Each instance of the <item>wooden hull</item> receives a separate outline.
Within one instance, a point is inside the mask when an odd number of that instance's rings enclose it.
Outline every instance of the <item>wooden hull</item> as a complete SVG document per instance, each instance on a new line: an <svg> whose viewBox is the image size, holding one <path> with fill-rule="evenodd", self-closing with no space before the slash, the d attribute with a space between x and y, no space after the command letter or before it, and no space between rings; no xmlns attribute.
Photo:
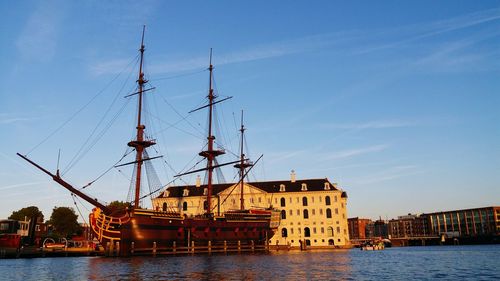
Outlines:
<svg viewBox="0 0 500 281"><path fill-rule="evenodd" d="M175 213L168 213L142 209L134 210L121 217L112 217L102 214L97 207L90 215L90 224L94 235L109 252L109 247L121 256L128 256L136 249L143 249L155 247L178 247L189 247L193 242L197 245L208 245L209 241L213 245L235 242L248 243L252 241L257 245L262 245L273 236L279 223L272 223L272 215L274 211L258 214L237 214L233 213L227 216L210 218L202 217L185 218Z"/></svg>

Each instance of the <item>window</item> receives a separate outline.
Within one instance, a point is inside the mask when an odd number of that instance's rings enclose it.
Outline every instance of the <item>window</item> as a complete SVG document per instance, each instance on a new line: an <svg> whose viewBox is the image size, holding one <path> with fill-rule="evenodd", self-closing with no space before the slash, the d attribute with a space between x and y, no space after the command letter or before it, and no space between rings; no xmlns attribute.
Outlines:
<svg viewBox="0 0 500 281"><path fill-rule="evenodd" d="M189 190L188 189L184 189L183 192L183 196L189 196Z"/></svg>
<svg viewBox="0 0 500 281"><path fill-rule="evenodd" d="M291 234L294 234L294 231L292 227L290 230Z"/></svg>
<svg viewBox="0 0 500 281"><path fill-rule="evenodd" d="M313 230L313 234L316 234L317 232L316 227L314 227Z"/></svg>
<svg viewBox="0 0 500 281"><path fill-rule="evenodd" d="M291 216L293 215L293 210L289 210L290 217Z"/></svg>
<svg viewBox="0 0 500 281"><path fill-rule="evenodd" d="M332 227L328 227L327 230L327 236L329 237L333 237L334 236L333 232L333 228Z"/></svg>
<svg viewBox="0 0 500 281"><path fill-rule="evenodd" d="M298 233L301 234L301 228L298 228Z"/></svg>
<svg viewBox="0 0 500 281"><path fill-rule="evenodd" d="M332 218L332 216L331 209L327 208L326 211L326 217L328 218Z"/></svg>
<svg viewBox="0 0 500 281"><path fill-rule="evenodd" d="M322 215L323 215L323 209L319 209L319 214Z"/></svg>
<svg viewBox="0 0 500 281"><path fill-rule="evenodd" d="M286 219L286 212L287 211L283 210L281 212L281 219Z"/></svg>
<svg viewBox="0 0 500 281"><path fill-rule="evenodd" d="M324 227L321 227L321 234L324 234Z"/></svg>
<svg viewBox="0 0 500 281"><path fill-rule="evenodd" d="M304 236L306 237L310 237L311 233L310 235L310 229L307 227L305 227L304 230Z"/></svg>
<svg viewBox="0 0 500 281"><path fill-rule="evenodd" d="M307 191L307 184L306 183L302 183L301 186L301 191Z"/></svg>
<svg viewBox="0 0 500 281"><path fill-rule="evenodd" d="M188 203L187 202L183 202L183 211L187 211L188 205Z"/></svg>
<svg viewBox="0 0 500 281"><path fill-rule="evenodd" d="M285 207L286 206L286 202L285 198L282 197L280 201L281 205L281 207Z"/></svg>
<svg viewBox="0 0 500 281"><path fill-rule="evenodd" d="M286 191L285 186L286 185L282 184L280 186L280 192L285 192Z"/></svg>
<svg viewBox="0 0 500 281"><path fill-rule="evenodd" d="M322 200L322 197L320 195L319 197L319 201L321 204Z"/></svg>
<svg viewBox="0 0 500 281"><path fill-rule="evenodd" d="M303 215L304 219L308 219L309 217L308 211L306 208L303 212Z"/></svg>
<svg viewBox="0 0 500 281"><path fill-rule="evenodd" d="M335 208L335 214L338 214L338 208Z"/></svg>
<svg viewBox="0 0 500 281"><path fill-rule="evenodd" d="M338 202L338 199L336 194L334 197L334 201L337 202Z"/></svg>
<svg viewBox="0 0 500 281"><path fill-rule="evenodd" d="M162 209L165 213L167 210L167 203L163 203Z"/></svg>
<svg viewBox="0 0 500 281"><path fill-rule="evenodd" d="M337 233L340 233L340 227L337 227Z"/></svg>
<svg viewBox="0 0 500 281"><path fill-rule="evenodd" d="M258 202L261 203L262 202L261 197L258 197Z"/></svg>
<svg viewBox="0 0 500 281"><path fill-rule="evenodd" d="M330 186L329 182L325 182L324 185L324 190L330 190Z"/></svg>
<svg viewBox="0 0 500 281"><path fill-rule="evenodd" d="M299 203L299 199L300 198L296 197L296 203Z"/></svg>
<svg viewBox="0 0 500 281"><path fill-rule="evenodd" d="M314 196L311 197L311 202L314 203Z"/></svg>
<svg viewBox="0 0 500 281"><path fill-rule="evenodd" d="M331 205L330 196L326 196L325 199L325 204L327 205Z"/></svg>
<svg viewBox="0 0 500 281"><path fill-rule="evenodd" d="M304 196L302 199L303 206L308 206L308 202L307 197Z"/></svg>
<svg viewBox="0 0 500 281"><path fill-rule="evenodd" d="M287 237L288 236L287 233L287 229L285 228L283 228L281 232L281 236L283 237Z"/></svg>
<svg viewBox="0 0 500 281"><path fill-rule="evenodd" d="M297 216L300 216L300 210L297 210Z"/></svg>
<svg viewBox="0 0 500 281"><path fill-rule="evenodd" d="M206 196L208 192L208 189L206 188L204 188L203 193L204 196Z"/></svg>
<svg viewBox="0 0 500 281"><path fill-rule="evenodd" d="M312 215L315 215L315 209L312 209Z"/></svg>

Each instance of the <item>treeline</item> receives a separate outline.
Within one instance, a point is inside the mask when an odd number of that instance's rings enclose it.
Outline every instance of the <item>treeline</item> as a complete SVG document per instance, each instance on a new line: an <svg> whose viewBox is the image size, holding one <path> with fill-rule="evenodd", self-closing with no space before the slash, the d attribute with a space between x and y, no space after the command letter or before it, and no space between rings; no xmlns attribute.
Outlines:
<svg viewBox="0 0 500 281"><path fill-rule="evenodd" d="M37 222L43 223L44 222L49 225L53 236L68 238L75 235L81 235L83 230L78 221L78 216L73 208L69 207L54 207L50 219L44 221L45 216L42 211L41 212L37 206L29 206L13 212L8 218L11 219L20 221L29 220L36 217ZM127 202L117 201L113 201L107 205L114 211L122 211L131 205Z"/></svg>

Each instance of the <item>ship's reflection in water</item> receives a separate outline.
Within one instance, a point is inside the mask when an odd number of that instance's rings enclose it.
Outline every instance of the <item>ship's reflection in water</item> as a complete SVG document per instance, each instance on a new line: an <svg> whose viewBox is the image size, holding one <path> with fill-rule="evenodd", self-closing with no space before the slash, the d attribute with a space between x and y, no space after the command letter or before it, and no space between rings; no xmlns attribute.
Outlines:
<svg viewBox="0 0 500 281"><path fill-rule="evenodd" d="M118 258L90 257L17 259L0 260L0 280L172 280L432 280L436 279L453 280L500 280L500 245L481 245L479 246L447 246L391 248L381 251L361 251L357 249L341 251L272 252L268 254L257 254L198 256L177 256Z"/></svg>
<svg viewBox="0 0 500 281"><path fill-rule="evenodd" d="M89 269L87 278L93 280L109 280L113 279L128 280L177 280L181 279L198 280L269 280L300 279L304 280L351 279L351 259L348 251L302 252L273 252L269 254L221 255L204 256L158 257L110 258L94 258L89 260Z"/></svg>

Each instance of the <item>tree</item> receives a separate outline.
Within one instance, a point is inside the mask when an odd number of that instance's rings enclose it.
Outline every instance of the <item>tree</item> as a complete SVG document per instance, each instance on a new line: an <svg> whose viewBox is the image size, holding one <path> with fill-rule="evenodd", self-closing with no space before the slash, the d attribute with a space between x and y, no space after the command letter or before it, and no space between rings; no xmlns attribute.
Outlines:
<svg viewBox="0 0 500 281"><path fill-rule="evenodd" d="M28 220L35 216L37 216L37 220L39 221L43 221L44 217L43 213L35 206L30 206L21 209L17 211L13 211L12 214L7 218L20 221L24 221L26 219Z"/></svg>
<svg viewBox="0 0 500 281"><path fill-rule="evenodd" d="M77 234L81 232L81 226L79 225L77 220L78 216L75 212L73 208L67 207L54 207L50 219L49 223L52 225L54 233L61 236L65 237L69 237L74 234Z"/></svg>
<svg viewBox="0 0 500 281"><path fill-rule="evenodd" d="M111 211L113 213L120 213L124 211L125 211L126 208L130 208L131 206L132 205L128 202L118 201L111 201L107 206Z"/></svg>

